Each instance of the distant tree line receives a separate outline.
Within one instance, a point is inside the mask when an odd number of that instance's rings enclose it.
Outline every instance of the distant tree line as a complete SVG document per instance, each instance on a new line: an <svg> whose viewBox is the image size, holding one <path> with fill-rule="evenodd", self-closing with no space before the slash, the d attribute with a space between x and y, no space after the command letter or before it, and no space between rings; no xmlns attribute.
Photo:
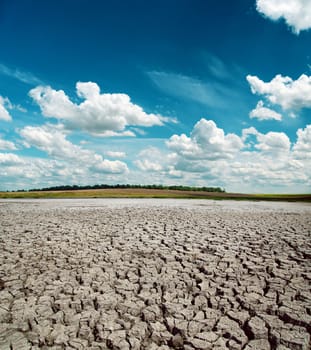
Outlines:
<svg viewBox="0 0 311 350"><path fill-rule="evenodd" d="M88 185L84 186L74 185L68 185L54 186L46 188L35 189L31 189L28 191L62 191L81 190L104 189L150 189L169 190L192 191L217 192L223 193L226 191L219 187L195 187L191 186L173 185L168 186L164 185L155 185L157 184L149 185L142 185L120 184L113 185L103 184L99 184L95 185Z"/></svg>

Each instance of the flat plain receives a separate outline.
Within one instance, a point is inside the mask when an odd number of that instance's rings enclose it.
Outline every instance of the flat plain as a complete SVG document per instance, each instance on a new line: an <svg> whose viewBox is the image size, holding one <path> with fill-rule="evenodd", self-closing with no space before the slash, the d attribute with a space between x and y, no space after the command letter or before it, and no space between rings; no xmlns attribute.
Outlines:
<svg viewBox="0 0 311 350"><path fill-rule="evenodd" d="M80 190L30 191L0 192L0 199L4 198L7 199L21 198L34 199L42 198L57 199L66 199L75 198L79 199L88 198L159 198L204 199L243 200L259 200L299 202L311 202L311 194L248 194L238 193L214 192L187 190L154 189L140 188L111 188L109 189L94 189Z"/></svg>
<svg viewBox="0 0 311 350"><path fill-rule="evenodd" d="M0 200L0 350L53 349L80 349L153 350L182 349L189 350L228 349L265 350L310 349L311 315L311 243L310 239L311 219L311 205L306 203L148 199L69 199L21 200Z"/></svg>

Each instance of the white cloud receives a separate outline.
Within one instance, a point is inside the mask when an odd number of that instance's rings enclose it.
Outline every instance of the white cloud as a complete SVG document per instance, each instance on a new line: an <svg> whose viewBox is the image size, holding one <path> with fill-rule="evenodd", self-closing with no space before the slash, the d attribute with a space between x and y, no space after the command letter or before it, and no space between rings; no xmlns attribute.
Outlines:
<svg viewBox="0 0 311 350"><path fill-rule="evenodd" d="M153 162L147 159L142 159L144 160L139 160L135 161L136 166L141 170L146 171L159 171L163 170L163 169L162 165L156 162Z"/></svg>
<svg viewBox="0 0 311 350"><path fill-rule="evenodd" d="M76 87L78 96L85 100L79 104L73 103L63 90L55 90L48 86L39 86L31 90L29 94L40 107L44 116L58 119L64 123L69 129L80 129L96 135L109 136L124 135L129 136L133 136L133 131L124 130L129 126L151 127L156 125L161 126L170 119L158 115L146 113L141 107L131 102L129 95L119 93L115 94L101 93L98 84L91 82L77 82Z"/></svg>
<svg viewBox="0 0 311 350"><path fill-rule="evenodd" d="M12 106L8 98L3 98L5 97L0 96L0 120L9 121L13 120L7 109L11 109L12 107Z"/></svg>
<svg viewBox="0 0 311 350"><path fill-rule="evenodd" d="M0 152L0 165L1 189L10 189L14 190L18 189L41 188L55 185L83 183L87 183L97 175L93 173L91 177L90 174L86 168L77 167L73 167L71 163L64 161L27 157L22 157L12 154L3 156Z"/></svg>
<svg viewBox="0 0 311 350"><path fill-rule="evenodd" d="M297 143L291 144L288 136L282 132L273 132L261 133L253 127L242 130L242 137L232 134L225 134L224 130L216 126L214 122L203 119L196 124L189 136L184 134L171 136L166 145L173 153L166 157L167 162L163 170L168 177L168 170L179 172L180 180L203 186L219 186L231 191L244 192L306 192L310 190L311 182L311 125L297 131Z"/></svg>
<svg viewBox="0 0 311 350"><path fill-rule="evenodd" d="M85 164L66 160L56 159L51 159L28 157L21 157L14 155L14 157L5 157L3 162L3 157L0 152L0 190L14 189L12 190L21 189L39 188L65 184L92 185L104 183L124 183L127 176L127 172L116 172L119 163L108 162L100 163L96 170L96 164Z"/></svg>
<svg viewBox="0 0 311 350"><path fill-rule="evenodd" d="M128 171L127 165L123 162L117 160L113 161L107 160L100 155L76 145L67 140L63 132L55 128L46 126L38 127L27 126L20 131L20 135L24 138L26 146L30 147L31 146L35 147L45 152L53 158L60 160L64 160L72 162L79 168L81 166L93 169L94 171L112 173L123 173Z"/></svg>
<svg viewBox="0 0 311 350"><path fill-rule="evenodd" d="M0 153L0 164L3 166L9 166L16 165L24 163L23 162L22 158L12 153Z"/></svg>
<svg viewBox="0 0 311 350"><path fill-rule="evenodd" d="M179 74L163 72L159 71L151 71L147 73L147 74L154 84L161 90L170 95L197 102L208 105L216 102L219 103L216 99L216 97L213 92L208 86L204 84L199 80L194 78Z"/></svg>
<svg viewBox="0 0 311 350"><path fill-rule="evenodd" d="M257 136L258 143L255 147L259 150L266 154L272 155L274 157L286 156L288 153L290 149L290 141L288 137L285 133L281 132L269 132L266 134L262 134L258 133Z"/></svg>
<svg viewBox="0 0 311 350"><path fill-rule="evenodd" d="M248 136L251 135L257 135L260 133L255 129L257 128L251 127L247 128L242 130L242 138L243 142L245 142Z"/></svg>
<svg viewBox="0 0 311 350"><path fill-rule="evenodd" d="M23 71L17 68L13 69L5 65L0 63L0 74L5 75L18 80L22 82L30 85L34 85L43 84L43 82L38 78L34 75L32 73Z"/></svg>
<svg viewBox="0 0 311 350"><path fill-rule="evenodd" d="M240 88L237 86L232 87L233 83L228 86L227 82L215 81L215 79L211 79L207 82L185 75L167 72L157 71L151 71L146 73L154 84L161 90L167 94L179 98L194 101L204 105L224 109L226 106L224 100L228 101L237 100L238 97L241 98L241 93L237 90ZM212 67L213 75L219 79L221 73L215 71L221 67Z"/></svg>
<svg viewBox="0 0 311 350"><path fill-rule="evenodd" d="M97 172L102 173L120 174L129 172L126 163L123 162L118 160L111 161L106 159L104 159L99 155L95 155L94 158L95 162L90 162L90 169Z"/></svg>
<svg viewBox="0 0 311 350"><path fill-rule="evenodd" d="M66 139L65 135L60 131L51 127L45 126L39 127L27 126L20 131L20 135L24 138L26 147L30 147L33 146L45 152L52 157L62 159L78 159L80 155L82 148L78 146L74 145Z"/></svg>
<svg viewBox="0 0 311 350"><path fill-rule="evenodd" d="M16 110L23 113L27 112L27 110L20 105L16 105L12 104L8 97L2 97L0 94L0 120L8 121L12 121L12 117L9 112L9 110Z"/></svg>
<svg viewBox="0 0 311 350"><path fill-rule="evenodd" d="M271 104L282 106L283 110L289 110L298 111L303 108L311 108L311 76L303 74L296 80L291 79L293 78L288 77L284 77L281 75L277 75L269 82L265 82L261 80L256 76L247 75L247 81L249 82L252 92L261 95L265 96Z"/></svg>
<svg viewBox="0 0 311 350"><path fill-rule="evenodd" d="M17 105L13 106L13 107L20 112L24 113L28 112L26 111L28 110L20 105Z"/></svg>
<svg viewBox="0 0 311 350"><path fill-rule="evenodd" d="M253 127L242 130L242 138L246 145L249 146L246 142L249 136L250 135L254 135L256 139L256 142L253 142L255 149L259 150L260 152L266 156L269 155L275 157L288 156L290 149L291 145L290 141L288 137L285 133L281 132L273 132L271 131L265 134L260 133Z"/></svg>
<svg viewBox="0 0 311 350"><path fill-rule="evenodd" d="M140 159L135 160L134 163L140 170L150 172L159 172L164 170L167 166L167 154L165 154L155 147L148 147L142 151L136 156Z"/></svg>
<svg viewBox="0 0 311 350"><path fill-rule="evenodd" d="M282 115L269 108L265 107L264 108L264 103L261 99L257 104L256 108L251 111L249 115L251 119L256 118L261 121L264 120L278 120L278 121L282 120Z"/></svg>
<svg viewBox="0 0 311 350"><path fill-rule="evenodd" d="M307 160L311 161L311 125L307 125L304 129L298 129L297 134L297 140L293 147L294 154L297 159Z"/></svg>
<svg viewBox="0 0 311 350"><path fill-rule="evenodd" d="M0 150L15 150L17 149L14 143L13 142L4 140L0 138Z"/></svg>
<svg viewBox="0 0 311 350"><path fill-rule="evenodd" d="M121 151L108 151L104 153L109 157L116 158L124 158L126 157L126 153Z"/></svg>
<svg viewBox="0 0 311 350"><path fill-rule="evenodd" d="M136 136L134 132L130 130L126 130L121 132L117 132L109 130L100 133L96 132L92 132L91 135L101 137L134 137Z"/></svg>
<svg viewBox="0 0 311 350"><path fill-rule="evenodd" d="M262 14L270 19L274 21L284 18L287 25L291 27L294 33L299 34L299 32L303 30L307 30L311 28L311 4L310 0L257 0L257 10Z"/></svg>
<svg viewBox="0 0 311 350"><path fill-rule="evenodd" d="M229 134L225 135L224 131L216 126L216 124L211 120L201 119L194 127L189 138L186 134L178 135L173 135L167 142L167 146L181 156L186 158L205 159L221 159L230 158L243 147L243 143L240 137L234 134Z"/></svg>
<svg viewBox="0 0 311 350"><path fill-rule="evenodd" d="M34 188L65 184L131 183L148 184L152 183L167 184L187 184L199 186L220 186L229 191L248 192L309 192L311 187L311 124L297 131L297 139L292 144L285 133L272 131L261 133L253 127L241 130L241 137L236 134L228 134L211 120L202 119L195 124L190 134L173 135L166 143L167 149L161 142L157 142L155 147L151 147L151 142L144 141L139 147L135 141L135 151L129 147L126 154L105 140L108 151L87 149L88 144L80 145L73 144L65 130L60 125L28 126L19 131L26 147L35 147L48 154L49 159L24 157L13 153L0 153L0 176L2 189ZM116 160L125 157L133 165L129 171L125 162ZM113 160L105 159L100 153L101 151ZM88 147L95 147L91 142ZM134 139L126 141L131 144Z"/></svg>

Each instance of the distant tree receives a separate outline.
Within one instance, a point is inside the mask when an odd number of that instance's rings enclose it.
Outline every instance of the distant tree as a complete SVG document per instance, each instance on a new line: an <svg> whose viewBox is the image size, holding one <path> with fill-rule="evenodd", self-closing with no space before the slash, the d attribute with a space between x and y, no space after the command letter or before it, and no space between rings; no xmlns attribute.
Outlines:
<svg viewBox="0 0 311 350"><path fill-rule="evenodd" d="M217 192L224 193L226 190L219 187L205 187L207 186L201 187L190 186L176 185L172 185L166 186L168 185L154 184L150 185L130 184L117 184L113 185L103 184L98 184L94 185L87 185L83 186L75 185L61 185L38 189L31 189L28 191L67 191L76 190L99 189L120 189L120 188L124 189L128 188L147 189L169 190L186 191L194 191L213 192ZM20 192L24 192L24 190L17 190Z"/></svg>

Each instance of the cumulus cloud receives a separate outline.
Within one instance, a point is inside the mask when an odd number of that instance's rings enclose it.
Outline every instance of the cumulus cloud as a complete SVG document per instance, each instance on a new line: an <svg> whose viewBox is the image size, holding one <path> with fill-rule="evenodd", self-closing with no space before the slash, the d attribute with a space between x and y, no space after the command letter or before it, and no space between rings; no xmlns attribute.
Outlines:
<svg viewBox="0 0 311 350"><path fill-rule="evenodd" d="M244 143L249 136L250 135L255 135L255 136L259 134L259 133L256 128L252 127L248 127L250 128L246 128L242 130L242 139ZM246 143L245 146L248 146Z"/></svg>
<svg viewBox="0 0 311 350"><path fill-rule="evenodd" d="M294 33L299 34L303 30L307 30L311 28L311 2L308 0L257 0L256 4L258 12L259 12L266 17L274 21L284 18L285 21L288 26L291 27Z"/></svg>
<svg viewBox="0 0 311 350"><path fill-rule="evenodd" d="M47 187L66 184L71 185L77 184L86 185L86 184L93 185L103 183L124 183L129 173L125 172L114 172L117 163L106 162L97 164L93 162L88 163L65 159L57 159L34 157L19 156L12 153L8 156L0 152L0 190L5 190L10 189L14 190L19 189L26 189Z"/></svg>
<svg viewBox="0 0 311 350"><path fill-rule="evenodd" d="M203 119L197 122L189 136L184 134L178 135L173 135L166 143L168 148L172 152L169 157L171 167L170 172L179 172L179 176L183 177L187 174L191 174L192 182L197 183L201 181L201 185L206 185L206 180L209 185L221 186L226 175L225 174L226 165L230 163L240 152L244 145L242 138L234 134L225 134L224 130L217 127L214 121Z"/></svg>
<svg viewBox="0 0 311 350"><path fill-rule="evenodd" d="M64 159L75 159L79 158L82 148L78 146L74 145L66 139L65 135L61 131L45 126L35 127L31 126L27 126L21 130L20 135L24 138L26 147L35 147L45 152L49 155L56 158Z"/></svg>
<svg viewBox="0 0 311 350"><path fill-rule="evenodd" d="M269 154L275 157L279 157L282 156L287 155L290 149L290 141L288 137L285 133L281 132L268 132L267 134L263 134L259 133L257 135L258 144L254 147L266 154Z"/></svg>
<svg viewBox="0 0 311 350"><path fill-rule="evenodd" d="M22 189L46 187L55 185L83 183L89 183L95 178L103 175L99 173L90 173L86 167L73 167L73 163L59 160L28 157L21 157L14 154L0 154L0 175L1 181L0 185L1 189Z"/></svg>
<svg viewBox="0 0 311 350"><path fill-rule="evenodd" d="M9 114L9 110L16 110L23 113L26 113L27 111L25 108L18 104L19 105L16 105L12 104L8 97L2 97L0 94L0 120L8 121L12 121L12 117L10 113Z"/></svg>
<svg viewBox="0 0 311 350"><path fill-rule="evenodd" d="M202 118L199 122L196 123L189 137L184 134L180 135L174 135L166 142L169 149L186 158L207 159L221 159L230 158L243 147L243 143L240 137L234 134L225 134L223 130L217 127L214 121Z"/></svg>
<svg viewBox="0 0 311 350"><path fill-rule="evenodd" d="M84 167L88 167L95 171L110 173L123 173L128 171L127 165L123 162L117 160L113 161L107 160L100 155L76 145L67 140L63 132L57 129L46 126L37 127L27 126L20 131L20 134L25 141L25 145L29 147L35 147L45 152L50 156L56 159L71 161L78 164L78 168L82 163Z"/></svg>
<svg viewBox="0 0 311 350"><path fill-rule="evenodd" d="M297 130L297 142L293 144L285 133L270 131L263 134L253 127L243 129L240 136L233 134L226 134L223 129L217 127L214 122L203 119L196 124L189 136L184 134L180 135L173 135L167 142L167 146L172 153L167 157L168 162L163 169L167 174L167 169L178 172L181 178L198 185L221 186L231 191L246 192L277 192L287 190L288 192L307 191L311 184L311 126Z"/></svg>
<svg viewBox="0 0 311 350"><path fill-rule="evenodd" d="M111 161L106 159L103 159L102 156L98 155L94 155L94 159L93 163L91 160L90 165L90 169L96 172L104 173L117 174L127 173L128 172L128 168L126 164L126 163L123 162L118 160Z"/></svg>
<svg viewBox="0 0 311 350"><path fill-rule="evenodd" d="M261 133L254 127L250 127L242 130L242 139L248 147L247 140L250 135L254 135L257 141L254 144L254 148L260 151L266 156L269 155L273 157L287 156L290 150L291 145L290 141L288 137L285 133L281 132L273 132L271 131L265 134Z"/></svg>
<svg viewBox="0 0 311 350"><path fill-rule="evenodd" d="M0 153L0 164L3 166L9 166L16 165L24 163L23 162L22 158L15 154L11 153Z"/></svg>
<svg viewBox="0 0 311 350"><path fill-rule="evenodd" d="M167 166L167 155L160 151L158 148L154 147L147 147L147 148L138 153L138 159L134 161L134 163L140 170L150 172L159 172L164 170Z"/></svg>
<svg viewBox="0 0 311 350"><path fill-rule="evenodd" d="M76 85L77 95L85 100L79 104L72 102L63 90L55 90L48 86L39 86L31 90L29 94L40 107L42 112L45 117L55 118L61 121L70 129L81 129L90 133L105 136L114 136L118 135L133 136L133 132L125 129L130 126L138 126L142 127L161 126L170 119L158 115L146 113L141 107L131 102L130 98L127 94L115 93L116 94L101 93L98 84L91 82L78 82Z"/></svg>
<svg viewBox="0 0 311 350"><path fill-rule="evenodd" d="M108 151L104 153L109 157L116 158L122 158L126 157L126 153L121 151Z"/></svg>
<svg viewBox="0 0 311 350"><path fill-rule="evenodd" d="M14 143L10 141L4 140L0 138L0 150L15 150L17 149Z"/></svg>
<svg viewBox="0 0 311 350"><path fill-rule="evenodd" d="M272 104L281 106L283 110L299 111L303 108L311 108L311 77L304 74L302 74L296 81L289 77L284 77L281 75L277 75L269 82L264 82L256 76L248 75L247 80L250 85L252 93L262 95L266 97L268 101Z"/></svg>
<svg viewBox="0 0 311 350"><path fill-rule="evenodd" d="M257 104L256 108L251 111L249 115L251 119L255 118L261 121L264 120L278 120L278 121L282 120L282 115L269 108L265 107L264 108L264 103L261 99Z"/></svg>
<svg viewBox="0 0 311 350"><path fill-rule="evenodd" d="M304 129L298 129L297 134L297 140L293 147L293 151L296 158L298 159L311 161L311 125L307 125Z"/></svg>
<svg viewBox="0 0 311 350"><path fill-rule="evenodd" d="M135 137L136 135L133 131L129 130L126 130L121 132L117 132L109 130L108 131L100 132L101 133L95 132L92 133L93 136L104 137Z"/></svg>
<svg viewBox="0 0 311 350"><path fill-rule="evenodd" d="M9 114L8 109L11 109L12 107L12 106L8 98L3 98L5 97L0 96L0 120L9 121L13 120L12 119L11 115Z"/></svg>
<svg viewBox="0 0 311 350"><path fill-rule="evenodd" d="M147 159L142 159L144 160L139 160L135 161L136 166L140 169L144 171L159 171L163 170L163 169L162 165L156 162L153 162Z"/></svg>
<svg viewBox="0 0 311 350"><path fill-rule="evenodd" d="M36 147L49 155L49 159L22 157L13 153L0 153L0 167L1 187L5 184L6 188L24 188L45 187L57 184L138 183L150 184L152 178L152 183L173 184L191 184L199 186L220 186L230 191L247 192L308 192L311 185L311 125L298 129L296 141L291 142L285 133L270 131L263 134L253 127L242 130L241 136L226 133L213 122L202 118L193 128L189 134L173 135L167 142L167 149L160 147L147 147L136 154L136 158L131 160L134 165L129 172L126 164L118 160L109 161L93 151L77 145L70 142L64 130L52 126L26 127L20 131L24 141L29 147ZM106 156L121 158L122 154L117 151L106 151Z"/></svg>

